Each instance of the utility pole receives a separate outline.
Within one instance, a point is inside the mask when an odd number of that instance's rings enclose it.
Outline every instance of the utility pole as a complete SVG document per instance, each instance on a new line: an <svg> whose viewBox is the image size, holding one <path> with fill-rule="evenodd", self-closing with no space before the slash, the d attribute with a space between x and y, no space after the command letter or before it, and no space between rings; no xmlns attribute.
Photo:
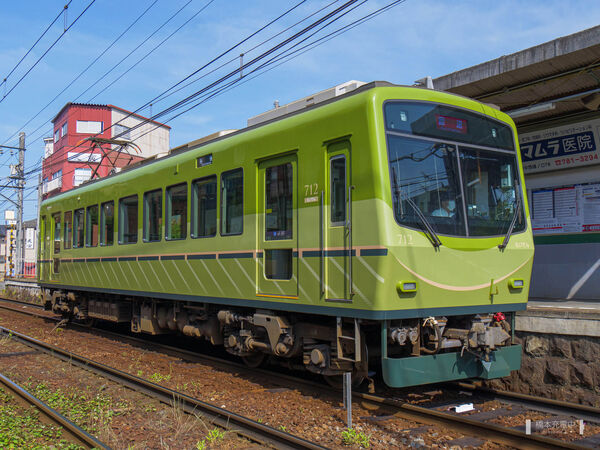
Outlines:
<svg viewBox="0 0 600 450"><path fill-rule="evenodd" d="M16 274L23 274L24 251L23 220L23 194L25 182L24 175L25 143L25 132L19 132L19 162L16 175L18 191L17 192L18 197L17 202L17 228L16 261L15 269L16 267Z"/></svg>

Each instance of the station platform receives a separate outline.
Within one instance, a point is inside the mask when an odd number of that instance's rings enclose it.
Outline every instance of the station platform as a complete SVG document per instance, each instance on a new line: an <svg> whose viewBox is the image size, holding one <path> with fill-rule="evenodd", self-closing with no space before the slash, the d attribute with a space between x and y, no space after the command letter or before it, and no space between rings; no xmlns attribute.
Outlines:
<svg viewBox="0 0 600 450"><path fill-rule="evenodd" d="M547 299L529 299L527 310L517 313L515 326L517 331L547 334L570 335L577 336L600 337L600 301L575 301Z"/></svg>

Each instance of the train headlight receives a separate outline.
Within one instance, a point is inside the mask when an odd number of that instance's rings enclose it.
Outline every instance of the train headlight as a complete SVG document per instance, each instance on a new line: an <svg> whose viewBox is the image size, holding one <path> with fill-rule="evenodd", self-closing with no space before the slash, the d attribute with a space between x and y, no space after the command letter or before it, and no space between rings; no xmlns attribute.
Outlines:
<svg viewBox="0 0 600 450"><path fill-rule="evenodd" d="M522 289L524 286L524 280L522 279L510 279L509 281L509 285L511 289Z"/></svg>
<svg viewBox="0 0 600 450"><path fill-rule="evenodd" d="M402 280L404 281L399 281L396 286L397 291L401 293L413 293L417 291L417 282L412 280Z"/></svg>

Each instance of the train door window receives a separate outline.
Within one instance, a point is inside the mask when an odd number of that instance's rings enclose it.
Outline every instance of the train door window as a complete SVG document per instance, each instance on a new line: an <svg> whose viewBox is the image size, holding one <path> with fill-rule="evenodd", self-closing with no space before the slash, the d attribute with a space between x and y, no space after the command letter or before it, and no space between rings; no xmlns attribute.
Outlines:
<svg viewBox="0 0 600 450"><path fill-rule="evenodd" d="M64 249L70 249L71 247L72 231L72 213L73 212L69 211L64 213Z"/></svg>
<svg viewBox="0 0 600 450"><path fill-rule="evenodd" d="M264 259L265 263L264 267L265 273L265 277L268 279L288 280L292 278L293 263L292 260L292 249L265 249L265 257Z"/></svg>
<svg viewBox="0 0 600 450"><path fill-rule="evenodd" d="M82 208L74 211L74 222L73 245L74 248L79 248L83 247L84 243L84 209Z"/></svg>
<svg viewBox="0 0 600 450"><path fill-rule="evenodd" d="M119 244L131 244L137 242L138 234L138 198L137 194L132 196L126 197L119 200L119 215L118 226Z"/></svg>
<svg viewBox="0 0 600 450"><path fill-rule="evenodd" d="M216 176L212 176L196 180L192 184L192 222L191 235L193 238L212 237L216 235L217 225L217 180Z"/></svg>
<svg viewBox="0 0 600 450"><path fill-rule="evenodd" d="M98 244L98 205L93 205L86 208L86 247L96 247Z"/></svg>
<svg viewBox="0 0 600 450"><path fill-rule="evenodd" d="M331 182L331 192L330 219L333 226L340 226L345 224L346 220L346 210L347 206L346 191L346 160L345 156L341 155L340 156L334 157L330 160Z"/></svg>
<svg viewBox="0 0 600 450"><path fill-rule="evenodd" d="M287 163L281 165L269 167L265 170L265 184L266 188L265 211L265 240L279 240L292 238L293 216L293 176L291 163Z"/></svg>
<svg viewBox="0 0 600 450"><path fill-rule="evenodd" d="M144 211L143 238L144 242L156 242L161 240L162 230L162 189L152 191L144 193Z"/></svg>
<svg viewBox="0 0 600 450"><path fill-rule="evenodd" d="M167 188L166 195L166 239L171 240L185 239L187 235L187 183L177 185Z"/></svg>
<svg viewBox="0 0 600 450"><path fill-rule="evenodd" d="M223 173L221 177L221 235L235 235L242 234L243 228L243 172L241 168Z"/></svg>
<svg viewBox="0 0 600 450"><path fill-rule="evenodd" d="M113 245L114 235L114 201L109 201L111 202L106 202L101 205L100 237L100 246L108 246Z"/></svg>
<svg viewBox="0 0 600 450"><path fill-rule="evenodd" d="M60 251L61 229L61 214L59 213L55 213L57 214L53 214L54 230L53 241L54 239L54 253L59 253Z"/></svg>

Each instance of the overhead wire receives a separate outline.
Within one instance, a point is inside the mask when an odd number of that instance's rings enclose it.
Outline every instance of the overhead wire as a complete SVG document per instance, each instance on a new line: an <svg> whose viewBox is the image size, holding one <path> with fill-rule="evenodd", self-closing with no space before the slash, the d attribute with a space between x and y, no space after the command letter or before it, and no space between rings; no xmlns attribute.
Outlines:
<svg viewBox="0 0 600 450"><path fill-rule="evenodd" d="M103 56L129 31L143 18L158 1L159 0L154 0L136 19L123 30L119 36L118 36L98 55L74 78L40 110L32 117L20 127L17 129L22 130L40 115L44 111L68 89L79 79ZM16 131L4 141L6 143L18 134L18 131ZM46 125L46 122L30 133L33 134Z"/></svg>
<svg viewBox="0 0 600 450"><path fill-rule="evenodd" d="M30 53L62 15L65 14L72 0L69 0L68 2L61 10L55 18L47 27L38 38L6 76L3 79L1 83L0 81L0 86L6 83L8 79L20 65Z"/></svg>
<svg viewBox="0 0 600 450"><path fill-rule="evenodd" d="M311 49L348 31L399 4L403 3L406 0L396 0L383 7L376 10L354 21L339 28L334 31L311 42L298 49L294 50L291 54L283 55L284 52L289 52L290 49L285 50L270 60L269 64L273 64L278 61L278 66L302 54ZM273 67L256 74L248 80L241 82L242 79L248 77L250 74L265 68L265 63L237 79L229 81L227 85L220 87L215 87L213 92L209 92L205 89L202 89L206 95L204 99L165 121L166 123L183 114L214 97L226 91L234 88L236 84L242 84L272 69ZM156 117L165 114L162 111L146 121L153 121ZM149 130L134 139L138 139L153 130ZM272 54L272 49L265 53ZM356 2L349 2L345 5L351 4ZM239 72L241 68L232 72ZM187 104L178 101L178 104ZM288 58L282 62L282 58ZM170 111L174 110L170 108L166 109ZM319 23L324 22L321 19ZM307 41L304 38L302 42ZM277 47L282 48L279 44ZM129 128L128 132L132 131ZM365 3L364 0L361 4Z"/></svg>
<svg viewBox="0 0 600 450"><path fill-rule="evenodd" d="M62 38L77 22L88 10L95 2L97 0L92 0L84 10L77 17L60 35L36 61L7 92L3 94L2 98L0 98L0 102L1 104L4 100L27 76L47 54Z"/></svg>

